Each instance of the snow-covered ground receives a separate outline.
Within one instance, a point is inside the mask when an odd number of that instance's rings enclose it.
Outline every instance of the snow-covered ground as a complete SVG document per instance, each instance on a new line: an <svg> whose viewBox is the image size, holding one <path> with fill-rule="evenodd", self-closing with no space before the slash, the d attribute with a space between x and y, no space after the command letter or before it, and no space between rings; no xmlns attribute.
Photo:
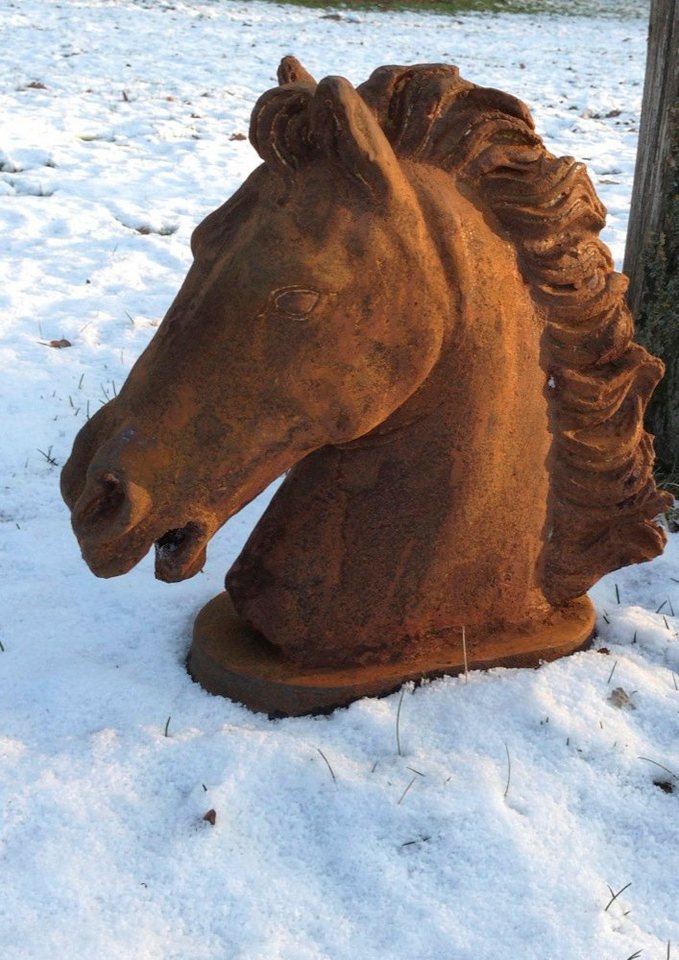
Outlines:
<svg viewBox="0 0 679 960"><path fill-rule="evenodd" d="M121 580L97 581L81 561L58 490L58 471L88 413L112 396L157 325L188 267L190 229L232 192L257 161L243 134L256 96L272 85L279 57L294 51L315 74L342 73L357 83L384 62L453 61L473 81L510 90L528 102L552 151L585 158L611 215L605 237L621 260L631 188L645 52L645 21L349 12L330 20L317 10L260 3L4 0L0 5L0 272L0 568L0 958L13 960L615 960L679 957L679 618L679 536L656 562L612 574L595 589L602 652L587 652L533 671L496 671L434 682L404 694L400 721L401 753L396 744L397 696L360 702L329 717L272 721L202 691L183 671L192 617L215 592L267 498L249 506L214 540L204 574L171 588L154 580L150 559ZM46 344L63 337L73 345L59 350Z"/></svg>

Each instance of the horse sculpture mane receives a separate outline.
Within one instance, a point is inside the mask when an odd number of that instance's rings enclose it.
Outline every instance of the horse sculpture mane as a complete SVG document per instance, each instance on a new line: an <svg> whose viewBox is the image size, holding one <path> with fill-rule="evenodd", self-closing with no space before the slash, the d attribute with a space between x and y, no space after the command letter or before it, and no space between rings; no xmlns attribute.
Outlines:
<svg viewBox="0 0 679 960"><path fill-rule="evenodd" d="M279 86L261 96L253 111L249 138L263 161L234 197L200 223L192 239L195 261L157 333L118 394L82 428L61 479L85 560L100 577L129 571L156 544L156 577L173 582L198 573L214 532L279 475L287 475L226 577L227 592L212 600L196 619L189 671L207 688L265 710L300 713L390 691L404 681L478 666L534 664L581 649L592 637L595 613L584 593L602 574L661 553L666 535L652 520L672 499L654 484L652 439L643 429L643 411L664 367L632 340L632 319L623 299L627 285L598 236L606 215L582 164L547 152L525 105L510 95L463 81L453 65L383 66L356 90L342 77L316 81L290 56L279 67Z"/></svg>
<svg viewBox="0 0 679 960"><path fill-rule="evenodd" d="M381 66L356 90L375 115L397 157L440 168L477 196L477 200L516 247L519 265L544 326L543 364L549 375L549 409L553 438L549 522L544 562L546 595L557 604L581 595L607 571L662 553L666 535L651 518L668 506L668 495L657 490L652 473L654 457L652 438L643 428L643 412L663 370L662 364L633 341L633 320L624 300L629 280L615 271L610 252L599 238L607 212L596 194L584 165L571 157L554 157L545 147L526 105L512 95L465 81L453 65ZM317 149L309 130L309 109L316 83L291 56L279 67L280 86L261 97L252 115L251 140L260 153L271 162L295 170Z"/></svg>

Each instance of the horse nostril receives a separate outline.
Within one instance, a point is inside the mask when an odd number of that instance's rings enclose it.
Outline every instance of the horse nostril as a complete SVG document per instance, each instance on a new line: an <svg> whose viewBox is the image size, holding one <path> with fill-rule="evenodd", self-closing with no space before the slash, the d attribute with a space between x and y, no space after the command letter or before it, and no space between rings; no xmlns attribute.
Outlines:
<svg viewBox="0 0 679 960"><path fill-rule="evenodd" d="M119 526L128 526L130 519L130 505L125 481L111 472L106 472L90 478L73 512L73 524L80 535L92 535L98 532L110 534L112 529Z"/></svg>
<svg viewBox="0 0 679 960"><path fill-rule="evenodd" d="M107 514L111 512L116 513L124 502L126 498L125 485L121 479L110 473L102 476L100 481L103 493L99 508L102 513Z"/></svg>
<svg viewBox="0 0 679 960"><path fill-rule="evenodd" d="M124 482L118 477L112 473L104 473L99 479L101 486L105 489L108 494L113 494L120 490Z"/></svg>

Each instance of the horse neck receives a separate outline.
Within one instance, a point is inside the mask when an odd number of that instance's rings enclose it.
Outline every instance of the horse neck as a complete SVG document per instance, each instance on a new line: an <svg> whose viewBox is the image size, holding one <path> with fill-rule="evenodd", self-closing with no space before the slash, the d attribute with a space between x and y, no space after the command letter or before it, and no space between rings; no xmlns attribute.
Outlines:
<svg viewBox="0 0 679 960"><path fill-rule="evenodd" d="M403 466L416 487L422 475L435 476L450 513L446 520L460 528L488 522L505 513L509 504L514 515L523 502L531 513L520 520L529 538L543 531L548 490L547 462L551 441L547 405L547 376L542 358L543 324L519 270L514 247L497 224L490 223L479 204L455 190L447 173L412 166L410 174L436 243L443 268L450 279L452 299L451 317L439 361L418 391L382 425L364 438L346 446L339 456L350 474L357 462L372 461L378 467L394 460Z"/></svg>

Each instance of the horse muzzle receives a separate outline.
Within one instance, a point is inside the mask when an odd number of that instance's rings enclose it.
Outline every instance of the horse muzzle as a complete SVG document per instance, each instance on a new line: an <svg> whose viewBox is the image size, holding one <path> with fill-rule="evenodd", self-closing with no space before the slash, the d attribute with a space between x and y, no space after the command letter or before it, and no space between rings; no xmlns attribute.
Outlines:
<svg viewBox="0 0 679 960"><path fill-rule="evenodd" d="M213 529L209 523L190 518L173 516L162 508L164 487L175 489L176 478L170 466L173 458L168 450L133 427L111 431L105 440L112 424L109 417L102 417L103 410L78 434L72 455L62 471L61 486L64 499L72 511L72 525L86 562L94 574L103 578L123 575L137 564L155 543L156 547L156 576L163 581L174 582L194 575L204 565L206 544Z"/></svg>

